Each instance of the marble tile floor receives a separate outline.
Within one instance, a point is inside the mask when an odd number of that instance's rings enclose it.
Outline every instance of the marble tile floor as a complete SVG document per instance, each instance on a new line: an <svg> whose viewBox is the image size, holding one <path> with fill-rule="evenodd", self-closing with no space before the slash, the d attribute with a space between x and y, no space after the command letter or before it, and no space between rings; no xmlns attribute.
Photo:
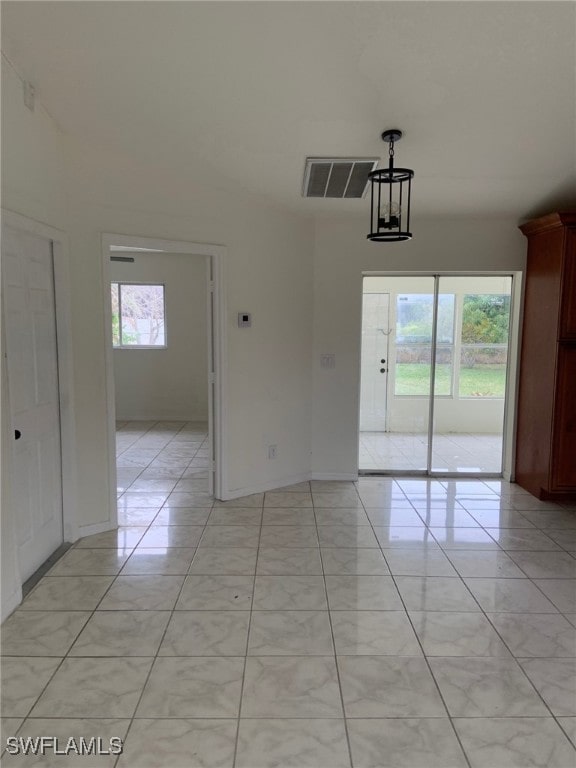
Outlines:
<svg viewBox="0 0 576 768"><path fill-rule="evenodd" d="M123 738L122 756L57 757L2 756L4 766L97 766L121 768L575 768L576 757L576 508L541 502L507 482L364 478L355 483L314 481L221 504L207 496L205 427L196 424L130 423L118 427L120 529L79 540L41 580L2 627L2 745L8 735Z"/></svg>
<svg viewBox="0 0 576 768"><path fill-rule="evenodd" d="M501 473L502 435L474 433L435 433L433 437L432 456L432 469L439 473ZM359 466L362 471L390 471L394 472L426 470L428 441L427 434L362 431L359 440Z"/></svg>

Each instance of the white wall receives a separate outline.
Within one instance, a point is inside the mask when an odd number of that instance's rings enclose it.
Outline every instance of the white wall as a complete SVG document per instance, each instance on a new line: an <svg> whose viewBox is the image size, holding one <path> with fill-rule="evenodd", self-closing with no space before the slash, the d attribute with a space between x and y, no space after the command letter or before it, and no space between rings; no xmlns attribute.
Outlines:
<svg viewBox="0 0 576 768"><path fill-rule="evenodd" d="M226 418L228 441L224 447L227 470L227 493L232 495L279 486L307 477L311 468L322 476L353 476L357 468L358 408L362 271L523 269L525 244L513 220L414 221L415 239L410 243L379 245L365 241L366 221L334 217L319 221L314 232L313 224L229 184L207 188L191 184L185 168L148 167L136 157L114 156L110 151L64 137L38 103L33 114L23 106L20 80L8 69L3 85L3 206L69 232L72 297L71 313L78 487L83 495L77 519L82 528L110 526L104 313L101 238L103 232L225 245L229 249L225 268L228 395ZM8 559L2 594L12 594L18 586ZM324 352L336 354L335 370L319 370L319 355ZM252 329L237 328L237 312L253 312ZM267 459L267 445L278 445L277 460ZM7 513L2 510L2 533Z"/></svg>
<svg viewBox="0 0 576 768"><path fill-rule="evenodd" d="M23 81L2 56L2 207L16 212L59 229L66 229L66 200L64 158L64 136L55 122L45 110L40 102L36 102L35 108L32 112L23 105Z"/></svg>
<svg viewBox="0 0 576 768"><path fill-rule="evenodd" d="M76 367L77 425L79 446L78 473L85 501L80 512L86 523L106 523L108 506L108 449L106 425L104 307L101 267L101 234L105 232L228 246L224 280L226 288L228 392L226 422L229 439L224 451L227 464L227 493L239 495L253 489L283 485L308 474L310 467L312 276L313 225L242 191L226 192L218 189L192 186L178 169L150 168L132 159L69 140L67 153L73 288L74 348ZM252 329L237 328L237 312L253 312ZM278 458L271 462L267 457L267 445L278 444Z"/></svg>
<svg viewBox="0 0 576 768"><path fill-rule="evenodd" d="M113 353L116 413L117 420L208 421L207 300L207 258L187 254L163 253L123 252L117 255L134 257L134 262L111 262L111 278L115 281L164 284L165 290L165 322L167 347L155 349L115 349Z"/></svg>
<svg viewBox="0 0 576 768"><path fill-rule="evenodd" d="M138 158L112 155L109 151L65 138L38 102L33 114L23 106L21 80L9 68L3 76L3 207L69 232L71 308L77 483L83 497L77 513L80 533L110 527L104 312L104 287L102 277L102 232L194 242L216 243L227 246L227 262L224 266L228 392L225 415L228 438L224 451L229 496L283 485L309 476L311 451L312 256L313 252L313 223L276 207L267 201L226 183L226 190L191 185L185 166L169 169L146 166ZM14 557L10 508L2 507L3 554L2 565L2 609L8 612L14 605L3 598L18 599L20 585ZM237 312L253 312L252 329L237 328ZM278 445L277 460L267 459L267 445ZM2 442L9 444L11 436L5 433Z"/></svg>
<svg viewBox="0 0 576 768"><path fill-rule="evenodd" d="M365 219L326 217L316 221L314 268L314 341L313 364L314 390L313 408L312 469L315 477L354 477L358 467L358 442L362 295L362 274L392 272L403 274L440 272L521 271L525 264L525 240L517 228L517 222L506 219L413 220L414 238L410 242L378 244L366 240L368 211ZM337 366L332 370L320 368L320 354L335 353ZM512 442L508 439L508 462ZM511 370L513 381L516 373L514 365Z"/></svg>
<svg viewBox="0 0 576 768"><path fill-rule="evenodd" d="M64 180L63 136L58 127L40 105L32 112L23 106L22 80L3 57L2 69L2 207L57 228L65 230L66 212L66 200ZM2 620L17 605L21 596L21 585L18 569L14 519L10 501L8 470L13 437L8 416L7 383L4 367L4 355L2 350L2 432L1 519L2 556L1 563L1 602Z"/></svg>

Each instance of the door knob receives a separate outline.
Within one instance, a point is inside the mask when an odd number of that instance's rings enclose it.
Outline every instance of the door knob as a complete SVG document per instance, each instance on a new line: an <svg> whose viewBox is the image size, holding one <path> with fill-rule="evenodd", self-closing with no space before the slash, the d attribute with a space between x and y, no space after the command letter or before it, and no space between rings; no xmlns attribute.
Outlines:
<svg viewBox="0 0 576 768"><path fill-rule="evenodd" d="M381 359L381 363L385 363L387 361L385 359Z"/></svg>
<svg viewBox="0 0 576 768"><path fill-rule="evenodd" d="M21 437L21 431L17 429L15 431L15 440L19 440Z"/></svg>
<svg viewBox="0 0 576 768"><path fill-rule="evenodd" d="M385 368L381 368L380 371L382 373L386 372L386 369Z"/></svg>

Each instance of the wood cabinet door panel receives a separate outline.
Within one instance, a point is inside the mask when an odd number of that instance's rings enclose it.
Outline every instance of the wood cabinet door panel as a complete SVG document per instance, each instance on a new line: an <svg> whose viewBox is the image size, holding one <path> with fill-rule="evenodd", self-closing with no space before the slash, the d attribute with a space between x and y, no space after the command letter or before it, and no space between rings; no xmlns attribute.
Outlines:
<svg viewBox="0 0 576 768"><path fill-rule="evenodd" d="M571 489L576 490L576 343L559 343L558 348L558 371L556 397L555 423L552 458L552 468L554 490Z"/></svg>
<svg viewBox="0 0 576 768"><path fill-rule="evenodd" d="M560 323L560 339L576 339L576 229L571 228L567 228L565 233L566 239L565 244L562 292L561 318Z"/></svg>

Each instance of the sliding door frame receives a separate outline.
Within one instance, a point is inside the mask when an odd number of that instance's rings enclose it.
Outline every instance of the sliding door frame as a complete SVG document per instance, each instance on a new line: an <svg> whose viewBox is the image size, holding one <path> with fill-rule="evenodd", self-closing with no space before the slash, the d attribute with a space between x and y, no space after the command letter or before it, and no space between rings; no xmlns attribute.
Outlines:
<svg viewBox="0 0 576 768"><path fill-rule="evenodd" d="M431 360L429 402L429 414L427 436L427 468L423 470L362 470L358 470L359 476L411 476L441 478L466 478L514 480L513 468L514 464L517 386L518 382L521 326L522 285L522 272L506 270L492 270L468 272L448 271L421 272L389 271L382 272L368 271L362 273L362 293L365 277L432 277L434 281L434 292L431 349ZM479 277L511 277L509 325L505 389L502 432L501 472L458 472L436 471L432 469L432 459L434 432L436 363L437 344L438 304L440 281L444 277L472 278ZM360 424L360 413L361 403L359 397L358 428Z"/></svg>

